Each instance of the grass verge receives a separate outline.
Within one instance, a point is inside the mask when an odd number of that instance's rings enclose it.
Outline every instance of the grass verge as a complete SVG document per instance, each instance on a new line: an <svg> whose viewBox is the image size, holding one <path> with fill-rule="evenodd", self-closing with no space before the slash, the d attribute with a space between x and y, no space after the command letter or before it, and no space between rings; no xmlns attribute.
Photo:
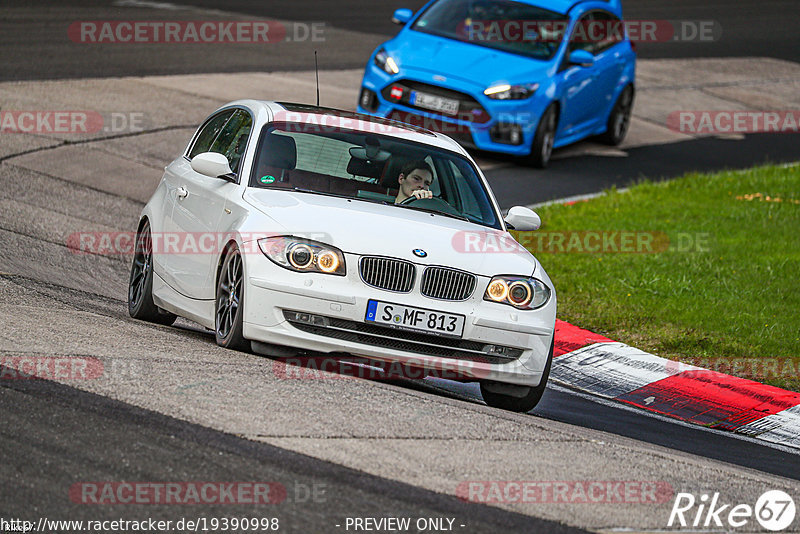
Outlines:
<svg viewBox="0 0 800 534"><path fill-rule="evenodd" d="M550 205L537 209L544 223L539 232L518 237L540 260L555 284L559 301L559 318L663 357L697 365L800 392L800 166L770 166L711 174L692 174L666 182L637 184L622 194L613 190L598 198L569 205Z"/></svg>

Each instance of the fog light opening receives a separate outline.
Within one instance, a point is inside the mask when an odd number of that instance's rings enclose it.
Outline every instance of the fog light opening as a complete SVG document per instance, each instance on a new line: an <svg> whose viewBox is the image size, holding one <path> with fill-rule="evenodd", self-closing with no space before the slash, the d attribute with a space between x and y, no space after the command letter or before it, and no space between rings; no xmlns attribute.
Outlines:
<svg viewBox="0 0 800 534"><path fill-rule="evenodd" d="M499 122L490 129L490 135L493 141L499 143L513 145L519 145L523 143L524 139L521 125L512 123Z"/></svg>
<svg viewBox="0 0 800 534"><path fill-rule="evenodd" d="M377 110L378 106L378 102L377 95L372 91L364 87L361 91L360 99L359 100L361 107L368 111L373 112Z"/></svg>
<svg viewBox="0 0 800 534"><path fill-rule="evenodd" d="M284 311L284 315L287 320L291 322L301 323L316 326L321 326L325 327L329 326L329 321L327 317L317 315L303 312L289 311Z"/></svg>

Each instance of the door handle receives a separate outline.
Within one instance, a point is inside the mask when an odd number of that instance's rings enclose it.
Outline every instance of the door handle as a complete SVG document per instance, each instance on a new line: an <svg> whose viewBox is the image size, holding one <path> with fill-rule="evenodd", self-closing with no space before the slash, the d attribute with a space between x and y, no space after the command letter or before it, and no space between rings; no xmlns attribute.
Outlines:
<svg viewBox="0 0 800 534"><path fill-rule="evenodd" d="M182 199L187 197L189 193L187 189L184 187L179 187L177 190L176 194L178 199Z"/></svg>

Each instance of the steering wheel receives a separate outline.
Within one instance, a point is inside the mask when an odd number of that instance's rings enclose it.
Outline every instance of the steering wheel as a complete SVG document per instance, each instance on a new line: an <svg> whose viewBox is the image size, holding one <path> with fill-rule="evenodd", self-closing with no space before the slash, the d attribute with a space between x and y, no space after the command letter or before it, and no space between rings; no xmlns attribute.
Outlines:
<svg viewBox="0 0 800 534"><path fill-rule="evenodd" d="M413 195L412 195L400 202L400 205L406 205L419 200L430 200L434 197L428 198L430 199L419 198Z"/></svg>

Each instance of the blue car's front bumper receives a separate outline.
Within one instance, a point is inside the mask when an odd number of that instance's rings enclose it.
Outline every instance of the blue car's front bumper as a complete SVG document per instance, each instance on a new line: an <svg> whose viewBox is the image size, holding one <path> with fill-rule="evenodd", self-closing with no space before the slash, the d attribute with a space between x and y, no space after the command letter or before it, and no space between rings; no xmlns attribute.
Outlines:
<svg viewBox="0 0 800 534"><path fill-rule="evenodd" d="M442 83L440 76L427 71L406 68L396 75L389 75L370 62L365 70L357 111L400 120L443 133L453 138L466 147L518 156L529 155L536 129L542 114L551 100L541 89L528 99L520 100L493 100L482 94L485 88L470 82L449 77L446 84ZM430 110L412 104L409 100L411 90L459 100L459 111L456 115Z"/></svg>

